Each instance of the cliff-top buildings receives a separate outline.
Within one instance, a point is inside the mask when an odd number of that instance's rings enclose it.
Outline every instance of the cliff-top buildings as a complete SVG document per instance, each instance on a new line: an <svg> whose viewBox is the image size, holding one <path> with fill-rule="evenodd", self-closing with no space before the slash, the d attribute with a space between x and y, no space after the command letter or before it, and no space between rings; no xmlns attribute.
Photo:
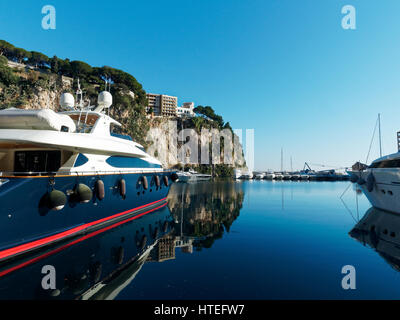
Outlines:
<svg viewBox="0 0 400 320"><path fill-rule="evenodd" d="M177 108L177 116L180 117L186 116L189 117L193 117L195 116L194 109L195 107L193 102L184 102L182 106Z"/></svg>
<svg viewBox="0 0 400 320"><path fill-rule="evenodd" d="M195 116L194 109L194 102L189 102L185 103L180 107L178 107L178 98L173 96L166 95L160 94L147 93L148 105L146 108L146 112L155 116L168 117L176 117L176 116L180 117L184 116L191 117Z"/></svg>

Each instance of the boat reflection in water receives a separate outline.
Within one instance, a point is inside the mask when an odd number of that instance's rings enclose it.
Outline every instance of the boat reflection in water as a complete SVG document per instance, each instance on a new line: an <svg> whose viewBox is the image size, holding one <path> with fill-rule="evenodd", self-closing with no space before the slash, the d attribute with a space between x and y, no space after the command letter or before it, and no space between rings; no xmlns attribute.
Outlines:
<svg viewBox="0 0 400 320"><path fill-rule="evenodd" d="M0 274L0 299L113 299L132 281L162 237L171 232L173 224L169 209L165 207L134 220L93 232L81 237L26 257L1 265ZM49 272L42 273L43 266L52 266L56 272L56 289L43 289L42 282L51 283L50 281L43 280Z"/></svg>
<svg viewBox="0 0 400 320"><path fill-rule="evenodd" d="M373 207L368 210L364 216L349 233L351 237L375 250L385 261L397 271L400 271L400 215L388 212Z"/></svg>
<svg viewBox="0 0 400 320"><path fill-rule="evenodd" d="M193 253L193 247L197 250L211 247L214 241L222 236L230 227L239 214L244 198L244 193L240 184L219 181L211 183L183 184L173 184L168 200L169 205L140 217L135 217L130 221L121 222L56 245L51 247L0 265L0 299L56 299L108 300L117 298L119 293L130 285L146 262L163 262L175 258L175 249L180 248L183 253ZM56 289L43 289L43 282L50 284L48 266L54 267Z"/></svg>

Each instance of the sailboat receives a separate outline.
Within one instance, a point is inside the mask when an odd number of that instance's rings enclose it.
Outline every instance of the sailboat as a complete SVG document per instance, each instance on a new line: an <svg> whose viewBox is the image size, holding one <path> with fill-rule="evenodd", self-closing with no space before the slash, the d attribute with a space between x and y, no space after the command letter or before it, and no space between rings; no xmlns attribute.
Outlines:
<svg viewBox="0 0 400 320"><path fill-rule="evenodd" d="M398 152L384 156L382 156L381 137L379 139L380 153L381 157L375 160L365 169L349 171L351 182L357 182L363 192L374 207L388 211L400 214L400 202L398 197L400 194L400 148ZM400 146L400 133L397 133L398 145ZM379 116L379 137L380 135L380 114Z"/></svg>

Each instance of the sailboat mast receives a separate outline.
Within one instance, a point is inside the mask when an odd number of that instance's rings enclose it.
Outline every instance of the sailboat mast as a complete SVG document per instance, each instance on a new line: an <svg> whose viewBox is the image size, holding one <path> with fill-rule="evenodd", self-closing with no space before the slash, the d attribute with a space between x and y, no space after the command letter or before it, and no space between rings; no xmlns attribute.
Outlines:
<svg viewBox="0 0 400 320"><path fill-rule="evenodd" d="M382 157L382 151L381 136L381 126L380 113L378 114L379 130L379 141L380 153L380 157Z"/></svg>

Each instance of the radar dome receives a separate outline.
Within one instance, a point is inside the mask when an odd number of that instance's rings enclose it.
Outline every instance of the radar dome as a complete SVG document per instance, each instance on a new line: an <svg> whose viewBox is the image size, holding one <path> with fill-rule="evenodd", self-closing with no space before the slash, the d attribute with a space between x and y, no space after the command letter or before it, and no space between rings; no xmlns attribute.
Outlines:
<svg viewBox="0 0 400 320"><path fill-rule="evenodd" d="M98 97L98 106L105 108L107 108L111 107L112 103L113 103L113 99L111 93L107 92L108 91L104 91L100 93Z"/></svg>
<svg viewBox="0 0 400 320"><path fill-rule="evenodd" d="M60 104L62 108L67 109L73 109L75 105L75 102L74 97L72 94L68 93L63 93L61 96L60 100Z"/></svg>

